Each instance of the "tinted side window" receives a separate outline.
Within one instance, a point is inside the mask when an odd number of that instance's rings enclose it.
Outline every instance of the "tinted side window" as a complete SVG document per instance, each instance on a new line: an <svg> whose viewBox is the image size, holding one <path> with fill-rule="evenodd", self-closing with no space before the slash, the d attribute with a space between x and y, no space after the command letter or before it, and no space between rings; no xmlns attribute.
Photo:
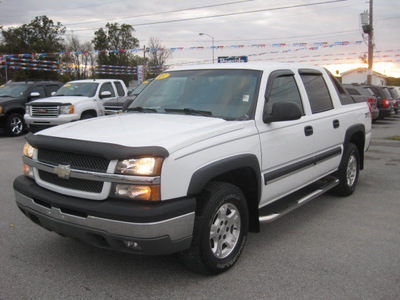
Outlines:
<svg viewBox="0 0 400 300"><path fill-rule="evenodd" d="M275 78L272 84L271 92L268 97L267 108L267 113L271 113L272 105L277 102L293 102L297 104L300 108L303 114L304 112L301 97L296 83L294 77L295 76L281 76Z"/></svg>
<svg viewBox="0 0 400 300"><path fill-rule="evenodd" d="M125 92L123 88L121 83L117 81L114 81L115 87L116 85L117 92L119 96L124 96L125 94Z"/></svg>
<svg viewBox="0 0 400 300"><path fill-rule="evenodd" d="M47 96L51 96L52 91L53 92L55 92L61 87L57 85L46 85L45 87L47 92Z"/></svg>
<svg viewBox="0 0 400 300"><path fill-rule="evenodd" d="M302 74L301 77L305 87L311 105L312 113L317 113L329 110L333 108L333 106L330 94L322 75L312 74Z"/></svg>
<svg viewBox="0 0 400 300"><path fill-rule="evenodd" d="M46 95L45 90L43 86L36 86L32 88L31 93L34 92L38 92L40 94L40 98L42 98L46 97Z"/></svg>
<svg viewBox="0 0 400 300"><path fill-rule="evenodd" d="M115 97L115 93L113 88L111 82L107 82L103 84L100 90L100 94L105 91L107 91L111 92L111 96L114 97Z"/></svg>
<svg viewBox="0 0 400 300"><path fill-rule="evenodd" d="M349 93L351 95L361 95L361 93L357 90L353 88L346 88L346 89Z"/></svg>

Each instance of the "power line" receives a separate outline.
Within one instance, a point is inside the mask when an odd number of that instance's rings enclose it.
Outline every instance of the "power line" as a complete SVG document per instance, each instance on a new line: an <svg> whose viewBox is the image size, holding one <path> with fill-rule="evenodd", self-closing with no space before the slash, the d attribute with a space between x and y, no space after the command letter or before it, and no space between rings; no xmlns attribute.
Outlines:
<svg viewBox="0 0 400 300"><path fill-rule="evenodd" d="M74 10L87 7L93 7L93 4L90 4L86 5L63 9L56 9L56 13L65 11ZM124 1L128 1L126 0L116 0L112 1L104 2L100 3L96 3L97 6L99 6L112 3ZM36 11L28 14L23 14L8 16L9 17L30 16L28 15L37 15ZM40 14L41 15L48 13L54 13L54 10L48 10L46 11L41 11Z"/></svg>
<svg viewBox="0 0 400 300"><path fill-rule="evenodd" d="M150 22L146 23L133 24L132 26L137 26L150 25L161 24L177 22L185 21L198 20L203 19L214 18L230 16L248 14L269 11L271 11L287 9L304 7L328 4L347 1L348 0L334 0L330 1L321 2L313 3L303 4L288 6L284 6L275 8L271 8L255 10L240 12L221 14L214 15L208 16L202 16L182 19L178 19L165 21Z"/></svg>
<svg viewBox="0 0 400 300"><path fill-rule="evenodd" d="M231 13L219 14L207 16L191 17L192 18L177 19L164 21L148 22L144 23L130 24L135 27L139 26L150 25L162 24L178 22L187 21L206 19L223 17L239 15L249 14L261 12L280 10L296 8L314 6L335 3L348 1L346 0L330 0L332 1L318 2L314 3L302 4L272 8L261 9L248 11L236 12ZM74 31L80 31L95 30L93 29L80 29Z"/></svg>
<svg viewBox="0 0 400 300"><path fill-rule="evenodd" d="M106 22L116 20L122 20L135 18L140 17L146 17L150 16L166 14L179 12L209 8L223 6L242 3L245 2L251 2L255 0L242 0L240 1L228 2L224 3L209 5L181 9L166 11L148 14L137 15L115 19L111 19L98 21L91 21L75 23L65 24L65 26L77 25L93 23Z"/></svg>

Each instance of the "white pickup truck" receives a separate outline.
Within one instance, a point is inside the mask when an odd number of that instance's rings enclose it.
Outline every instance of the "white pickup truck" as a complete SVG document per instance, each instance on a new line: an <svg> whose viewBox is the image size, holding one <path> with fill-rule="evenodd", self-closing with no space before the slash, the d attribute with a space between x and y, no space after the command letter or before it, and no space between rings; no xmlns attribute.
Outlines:
<svg viewBox="0 0 400 300"><path fill-rule="evenodd" d="M367 103L355 103L336 80L323 68L290 64L216 64L175 68L159 75L136 99L126 113L64 125L28 135L23 157L24 174L15 179L14 186L17 205L25 215L38 225L62 235L79 238L95 246L126 252L150 255L176 253L189 268L204 273L221 273L235 264L243 249L248 233L260 231L260 223L272 221L330 189L342 197L352 194L356 187L360 171L364 165L364 154L370 144L371 134L371 118Z"/></svg>
<svg viewBox="0 0 400 300"><path fill-rule="evenodd" d="M57 125L94 117L105 115L105 111L103 105L104 101L127 95L127 88L122 80L110 79L87 79L81 80L71 81L65 84L50 98L45 98L31 102L26 105L26 111L24 118L30 132L34 132Z"/></svg>

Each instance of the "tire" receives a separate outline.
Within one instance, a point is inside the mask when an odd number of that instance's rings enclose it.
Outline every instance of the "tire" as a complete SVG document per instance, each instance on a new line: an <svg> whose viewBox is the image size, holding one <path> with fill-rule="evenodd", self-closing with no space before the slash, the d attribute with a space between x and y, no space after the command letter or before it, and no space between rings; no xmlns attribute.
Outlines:
<svg viewBox="0 0 400 300"><path fill-rule="evenodd" d="M358 149L354 144L350 143L346 148L345 152L338 170L335 175L339 180L339 184L332 190L336 195L343 196L349 196L355 191L359 176L360 166L360 157Z"/></svg>
<svg viewBox="0 0 400 300"><path fill-rule="evenodd" d="M15 137L20 135L24 133L26 128L26 127L23 116L21 114L17 113L12 113L7 117L6 124L6 134L9 136Z"/></svg>
<svg viewBox="0 0 400 300"><path fill-rule="evenodd" d="M93 118L95 117L92 113L88 112L84 112L81 116L80 120L89 119L89 118Z"/></svg>
<svg viewBox="0 0 400 300"><path fill-rule="evenodd" d="M192 243L189 249L179 254L180 260L190 269L196 272L207 274L218 274L227 270L233 266L238 259L242 251L247 238L248 226L249 225L247 203L245 197L239 188L231 184L218 182L214 182L207 185L204 190L198 198Z"/></svg>

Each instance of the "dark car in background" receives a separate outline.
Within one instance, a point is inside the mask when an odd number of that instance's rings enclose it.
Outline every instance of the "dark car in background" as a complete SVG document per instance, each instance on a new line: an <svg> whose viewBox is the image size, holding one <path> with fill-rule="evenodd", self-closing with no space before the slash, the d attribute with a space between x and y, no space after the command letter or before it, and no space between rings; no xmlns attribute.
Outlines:
<svg viewBox="0 0 400 300"><path fill-rule="evenodd" d="M366 89L362 86L355 84L341 84L352 97L356 102L366 102L369 104L371 112L372 119L373 123L379 116L379 110L377 106L377 99L375 95L373 94L371 90L367 89Z"/></svg>
<svg viewBox="0 0 400 300"><path fill-rule="evenodd" d="M363 88L370 90L377 98L377 106L379 110L379 119L383 119L386 117L393 117L395 114L392 97L387 87L377 86L370 85L372 86L366 86Z"/></svg>
<svg viewBox="0 0 400 300"><path fill-rule="evenodd" d="M26 127L24 120L25 108L25 104L30 101L51 96L52 93L57 91L63 84L61 82L53 81L28 81L24 82L10 82L0 86L0 128L4 130L7 135L12 136L19 136L25 131Z"/></svg>
<svg viewBox="0 0 400 300"><path fill-rule="evenodd" d="M400 97L397 91L394 87L387 87L391 95L393 100L393 104L396 115L397 114L400 112Z"/></svg>
<svg viewBox="0 0 400 300"><path fill-rule="evenodd" d="M119 97L115 99L104 102L105 114L108 115L121 113L125 111L129 106L136 98L147 86L153 79L149 79L143 82L130 93L127 96Z"/></svg>

